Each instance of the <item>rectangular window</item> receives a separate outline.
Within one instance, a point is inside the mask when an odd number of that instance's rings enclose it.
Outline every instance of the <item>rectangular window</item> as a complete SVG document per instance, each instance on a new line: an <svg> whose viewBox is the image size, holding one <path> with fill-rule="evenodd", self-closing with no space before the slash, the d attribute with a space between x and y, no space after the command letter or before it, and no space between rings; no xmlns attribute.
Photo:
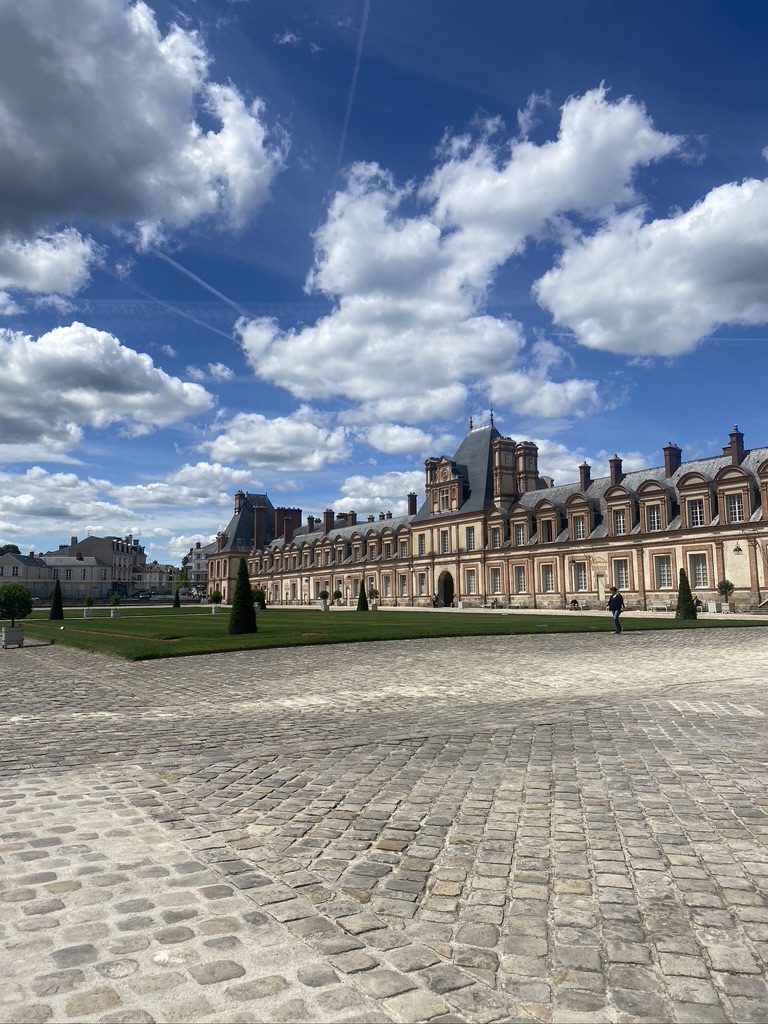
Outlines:
<svg viewBox="0 0 768 1024"><path fill-rule="evenodd" d="M440 511L447 511L450 509L449 490L447 489L442 489L439 493L439 507Z"/></svg>
<svg viewBox="0 0 768 1024"><path fill-rule="evenodd" d="M419 534L417 543L418 547L418 555L421 556L425 555L426 551L426 534Z"/></svg>
<svg viewBox="0 0 768 1024"><path fill-rule="evenodd" d="M525 566L514 566L514 575L515 593L520 594L525 593L526 589Z"/></svg>
<svg viewBox="0 0 768 1024"><path fill-rule="evenodd" d="M398 574L398 596L403 597L407 596L407 574Z"/></svg>
<svg viewBox="0 0 768 1024"><path fill-rule="evenodd" d="M501 529L498 527L491 527L491 548L500 548L501 544Z"/></svg>
<svg viewBox="0 0 768 1024"><path fill-rule="evenodd" d="M613 571L613 577L614 585L620 590L628 589L629 585L628 559L614 559L612 563Z"/></svg>
<svg viewBox="0 0 768 1024"><path fill-rule="evenodd" d="M385 597L391 597L391 578L388 574L383 576L382 577L382 595Z"/></svg>
<svg viewBox="0 0 768 1024"><path fill-rule="evenodd" d="M548 543L552 541L553 537L552 524L550 520L545 520L540 523L539 529L541 542Z"/></svg>
<svg viewBox="0 0 768 1024"><path fill-rule="evenodd" d="M19 567L17 566L12 566L11 576L14 577L18 577L19 575Z"/></svg>
<svg viewBox="0 0 768 1024"><path fill-rule="evenodd" d="M490 592L495 595L500 594L501 592L501 568L491 568L489 576L490 584Z"/></svg>
<svg viewBox="0 0 768 1024"><path fill-rule="evenodd" d="M516 524L514 528L515 546L523 546L525 543L525 524Z"/></svg>
<svg viewBox="0 0 768 1024"><path fill-rule="evenodd" d="M290 594L291 600L296 600L297 594L297 586L295 582L292 582L290 586Z"/></svg>
<svg viewBox="0 0 768 1024"><path fill-rule="evenodd" d="M426 596L426 573L417 573L417 592L419 596Z"/></svg>
<svg viewBox="0 0 768 1024"><path fill-rule="evenodd" d="M440 530L440 553L449 553L449 534L448 530Z"/></svg>
<svg viewBox="0 0 768 1024"><path fill-rule="evenodd" d="M466 550L471 551L475 549L475 528L472 526L466 528Z"/></svg>
<svg viewBox="0 0 768 1024"><path fill-rule="evenodd" d="M689 556L690 576L690 582L692 587L697 588L704 588L708 587L708 580L707 559L705 554L692 554Z"/></svg>
<svg viewBox="0 0 768 1024"><path fill-rule="evenodd" d="M694 499L687 502L688 522L688 527L700 527L704 525L704 503L703 499Z"/></svg>
<svg viewBox="0 0 768 1024"><path fill-rule="evenodd" d="M391 554L392 549L390 543L385 543L384 548L383 557L386 559L391 559Z"/></svg>
<svg viewBox="0 0 768 1024"><path fill-rule="evenodd" d="M352 597L356 599L359 594L359 580L356 578L352 580Z"/></svg>
<svg viewBox="0 0 768 1024"><path fill-rule="evenodd" d="M623 509L615 509L613 512L613 531L614 535L622 535L626 533L626 511Z"/></svg>
<svg viewBox="0 0 768 1024"><path fill-rule="evenodd" d="M4 566L1 566L0 564L0 577L3 576L4 576Z"/></svg>
<svg viewBox="0 0 768 1024"><path fill-rule="evenodd" d="M727 496L727 512L728 522L732 523L743 522L744 518L743 498L741 494L732 494Z"/></svg>
<svg viewBox="0 0 768 1024"><path fill-rule="evenodd" d="M315 579L314 584L314 595L315 599L318 599L320 594L321 588L320 581Z"/></svg>
<svg viewBox="0 0 768 1024"><path fill-rule="evenodd" d="M672 573L670 556L657 556L654 558L655 578L656 589L671 589L672 585Z"/></svg>
<svg viewBox="0 0 768 1024"><path fill-rule="evenodd" d="M541 572L542 592L546 593L550 593L554 591L554 567L550 564L546 564L541 567Z"/></svg>
<svg viewBox="0 0 768 1024"><path fill-rule="evenodd" d="M465 590L468 595L474 595L476 592L476 575L474 569L467 569L465 572Z"/></svg>
<svg viewBox="0 0 768 1024"><path fill-rule="evenodd" d="M375 544L369 544L367 551L367 556L369 560L373 560L376 555L376 548Z"/></svg>
<svg viewBox="0 0 768 1024"><path fill-rule="evenodd" d="M81 573L81 579L86 581L87 577L87 570L82 568Z"/></svg>
<svg viewBox="0 0 768 1024"><path fill-rule="evenodd" d="M573 519L573 538L578 540L580 539L584 539L585 535L585 516L575 516Z"/></svg>
<svg viewBox="0 0 768 1024"><path fill-rule="evenodd" d="M399 542L399 558L403 559L408 557L408 542L404 540Z"/></svg>
<svg viewBox="0 0 768 1024"><path fill-rule="evenodd" d="M371 590L375 588L375 577L369 576L367 580L367 587L366 594L370 593Z"/></svg>
<svg viewBox="0 0 768 1024"><path fill-rule="evenodd" d="M587 563L582 561L573 563L573 589L576 591L585 591L588 589L587 584Z"/></svg>
<svg viewBox="0 0 768 1024"><path fill-rule="evenodd" d="M326 550L324 553L324 565L327 566L330 564L330 551Z"/></svg>
<svg viewBox="0 0 768 1024"><path fill-rule="evenodd" d="M66 569L65 572L65 579L67 580L71 580L72 578L72 570L70 569Z"/></svg>
<svg viewBox="0 0 768 1024"><path fill-rule="evenodd" d="M661 530L661 506L657 504L647 506L646 511L646 528L648 532L655 532Z"/></svg>

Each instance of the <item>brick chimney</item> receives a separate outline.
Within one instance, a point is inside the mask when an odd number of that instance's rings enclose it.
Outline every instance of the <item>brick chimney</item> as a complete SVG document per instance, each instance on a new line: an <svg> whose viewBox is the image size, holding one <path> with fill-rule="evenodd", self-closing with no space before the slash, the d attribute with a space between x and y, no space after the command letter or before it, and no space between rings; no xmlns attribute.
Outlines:
<svg viewBox="0 0 768 1024"><path fill-rule="evenodd" d="M730 452L732 464L737 466L740 465L745 453L744 444L744 434L738 430L738 426L735 425L730 435Z"/></svg>
<svg viewBox="0 0 768 1024"><path fill-rule="evenodd" d="M335 514L333 509L325 509L323 515L323 532L327 534L333 529L335 520Z"/></svg>
<svg viewBox="0 0 768 1024"><path fill-rule="evenodd" d="M392 513L391 511L387 511L385 518L388 520L392 519Z"/></svg>
<svg viewBox="0 0 768 1024"><path fill-rule="evenodd" d="M407 515L412 516L416 514L417 508L417 496L415 492L409 492L407 495Z"/></svg>
<svg viewBox="0 0 768 1024"><path fill-rule="evenodd" d="M581 492L586 492L591 483L591 472L590 474L591 467L585 460L579 467L579 487Z"/></svg>
<svg viewBox="0 0 768 1024"><path fill-rule="evenodd" d="M380 512L378 516L379 521L384 521L385 519L386 518L384 513L382 512Z"/></svg>
<svg viewBox="0 0 768 1024"><path fill-rule="evenodd" d="M665 477L670 478L680 467L682 459L682 450L675 444L670 442L663 449Z"/></svg>
<svg viewBox="0 0 768 1024"><path fill-rule="evenodd" d="M237 491L234 496L234 513L237 514L241 509L244 503L245 499L245 493L242 491Z"/></svg>
<svg viewBox="0 0 768 1024"><path fill-rule="evenodd" d="M357 521L357 515L356 511L352 510L347 513L347 525L356 525Z"/></svg>
<svg viewBox="0 0 768 1024"><path fill-rule="evenodd" d="M369 515L367 518L367 522L371 523L375 521L375 516L373 515Z"/></svg>
<svg viewBox="0 0 768 1024"><path fill-rule="evenodd" d="M313 515L307 515L307 523L308 533L314 532L316 519Z"/></svg>
<svg viewBox="0 0 768 1024"><path fill-rule="evenodd" d="M615 454L609 461L609 469L611 486L619 485L623 477L622 467L623 461L617 454Z"/></svg>

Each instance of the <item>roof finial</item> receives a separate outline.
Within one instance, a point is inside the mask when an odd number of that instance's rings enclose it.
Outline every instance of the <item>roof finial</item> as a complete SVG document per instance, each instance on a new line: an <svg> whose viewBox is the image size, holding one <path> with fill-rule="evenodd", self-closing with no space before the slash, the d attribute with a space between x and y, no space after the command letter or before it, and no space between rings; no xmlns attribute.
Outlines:
<svg viewBox="0 0 768 1024"><path fill-rule="evenodd" d="M491 406L490 411L490 426L492 427L494 426L493 409Z"/></svg>
<svg viewBox="0 0 768 1024"><path fill-rule="evenodd" d="M469 429L472 430L473 428L473 419L472 415L470 415L469 420Z"/></svg>

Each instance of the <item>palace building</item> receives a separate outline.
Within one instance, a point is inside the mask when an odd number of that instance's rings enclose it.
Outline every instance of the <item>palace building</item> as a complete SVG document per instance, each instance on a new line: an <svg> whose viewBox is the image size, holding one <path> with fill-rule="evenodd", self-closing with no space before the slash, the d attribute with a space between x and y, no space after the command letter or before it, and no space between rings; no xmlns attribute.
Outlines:
<svg viewBox="0 0 768 1024"><path fill-rule="evenodd" d="M705 603L720 600L716 583L727 578L735 585L732 601L738 610L768 608L768 448L745 449L743 435L735 426L721 455L685 462L677 444L666 444L658 467L625 473L617 454L609 460L609 476L593 479L587 462L574 469L575 482L559 485L539 474L537 445L502 436L493 424L471 428L454 455L425 460L425 500L418 508L416 494L407 495L407 515L393 517L390 511L358 521L355 511L303 517L300 508L273 508L267 496L237 492L233 517L209 556L208 593L217 590L229 601L241 556L247 558L252 586L265 589L268 603L286 605L316 604L325 590L342 603L355 603L360 586L377 593L381 605L477 607L488 606L548 609L603 606L608 586L615 585L623 592L628 609L673 609L680 568L687 571L693 592Z"/></svg>

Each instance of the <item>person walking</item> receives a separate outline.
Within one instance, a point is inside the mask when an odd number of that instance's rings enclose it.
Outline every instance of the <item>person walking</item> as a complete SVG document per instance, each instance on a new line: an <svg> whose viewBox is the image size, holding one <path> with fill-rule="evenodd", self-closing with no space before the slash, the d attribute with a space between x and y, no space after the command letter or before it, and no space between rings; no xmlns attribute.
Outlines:
<svg viewBox="0 0 768 1024"><path fill-rule="evenodd" d="M609 588L607 608L611 613L614 627L614 633L619 634L623 631L620 622L620 616L624 607L624 601L622 595L615 586Z"/></svg>

